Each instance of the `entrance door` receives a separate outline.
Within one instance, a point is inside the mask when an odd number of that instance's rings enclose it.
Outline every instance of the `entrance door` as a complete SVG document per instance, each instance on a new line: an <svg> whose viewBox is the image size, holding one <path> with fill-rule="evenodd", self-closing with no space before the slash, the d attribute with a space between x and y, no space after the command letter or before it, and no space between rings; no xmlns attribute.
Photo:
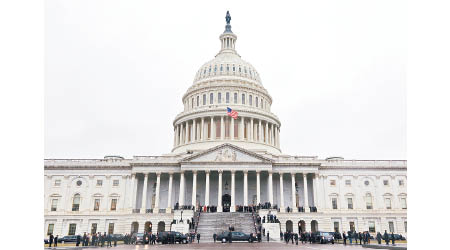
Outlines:
<svg viewBox="0 0 450 250"><path fill-rule="evenodd" d="M231 196L227 194L226 194L222 196L222 202L223 212L230 212L231 200Z"/></svg>

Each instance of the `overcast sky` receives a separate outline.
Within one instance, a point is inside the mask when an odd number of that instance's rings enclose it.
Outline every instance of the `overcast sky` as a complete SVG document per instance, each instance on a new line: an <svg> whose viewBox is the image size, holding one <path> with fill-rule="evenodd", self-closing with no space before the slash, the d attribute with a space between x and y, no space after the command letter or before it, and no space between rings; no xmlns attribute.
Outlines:
<svg viewBox="0 0 450 250"><path fill-rule="evenodd" d="M236 48L243 59L249 62L258 70L264 86L273 98L272 110L281 120L281 150L287 154L325 157L341 156L347 159L406 159L406 1L273 1L266 3L259 1L104 1L88 0L68 1L46 0L45 158L102 158L106 155L120 155L128 158L137 155L159 155L171 152L173 144L173 131L172 122L176 115L183 110L181 99L201 65L215 56L220 48L219 35L224 31L226 10L230 10L232 30L238 36Z"/></svg>

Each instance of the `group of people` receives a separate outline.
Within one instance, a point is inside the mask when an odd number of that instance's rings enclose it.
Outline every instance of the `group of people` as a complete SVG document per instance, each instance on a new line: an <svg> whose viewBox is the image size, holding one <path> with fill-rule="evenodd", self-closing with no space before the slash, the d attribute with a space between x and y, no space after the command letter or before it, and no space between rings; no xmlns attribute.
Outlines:
<svg viewBox="0 0 450 250"><path fill-rule="evenodd" d="M280 239L285 241L286 245L287 244L291 241L293 245L295 240L296 245L298 245L298 241L299 237L297 233L293 233L293 232L288 231L283 234L284 233L280 232Z"/></svg>
<svg viewBox="0 0 450 250"><path fill-rule="evenodd" d="M267 213L267 219L266 221L266 216L263 216L262 223L279 223L279 221L276 216L277 215L273 215L269 213L268 215Z"/></svg>
<svg viewBox="0 0 450 250"><path fill-rule="evenodd" d="M355 244L358 244L358 239L360 245L365 244L370 244L370 233L366 231L362 233L360 232L355 232L349 231L346 235L345 231L342 235L343 243L345 246L347 243L347 239L351 245L355 240ZM392 242L392 245L395 245L395 237L393 231L390 235L385 229L385 231L383 235L379 232L377 232L375 239L376 239L378 244L382 244L383 239L385 241L386 245L389 245L389 242Z"/></svg>
<svg viewBox="0 0 450 250"><path fill-rule="evenodd" d="M52 246L53 243L55 248L56 246L57 248L58 240L59 235L53 236L53 234L50 234L48 242L49 243L49 247L53 247Z"/></svg>
<svg viewBox="0 0 450 250"><path fill-rule="evenodd" d="M83 246L99 246L104 247L106 241L106 246L111 248L114 241L114 246L117 246L117 238L110 234L106 234L106 232L105 231L102 235L101 231L100 233L88 234L86 232L82 235L84 236L78 235L77 234L76 242L76 246L80 246L80 244Z"/></svg>

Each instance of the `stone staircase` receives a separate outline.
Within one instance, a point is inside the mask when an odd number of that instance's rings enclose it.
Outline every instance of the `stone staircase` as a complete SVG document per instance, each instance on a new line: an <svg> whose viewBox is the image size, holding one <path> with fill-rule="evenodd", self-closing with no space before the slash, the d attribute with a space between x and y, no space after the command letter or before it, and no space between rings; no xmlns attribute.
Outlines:
<svg viewBox="0 0 450 250"><path fill-rule="evenodd" d="M252 233L255 234L255 230L251 213L246 213L236 212L232 213L228 212L221 213L201 213L199 223L197 229L197 233L201 233L201 241L213 241L213 233L219 234L224 231L228 232L229 225L234 226L235 231L242 232L248 234Z"/></svg>

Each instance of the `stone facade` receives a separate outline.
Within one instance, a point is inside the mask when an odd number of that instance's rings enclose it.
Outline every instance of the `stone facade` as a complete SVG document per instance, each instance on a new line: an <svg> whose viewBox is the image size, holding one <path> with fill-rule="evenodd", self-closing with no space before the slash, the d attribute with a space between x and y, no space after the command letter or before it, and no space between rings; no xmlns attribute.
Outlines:
<svg viewBox="0 0 450 250"><path fill-rule="evenodd" d="M234 212L236 204L244 206L268 202L278 207L270 212L278 215L282 231L293 230L347 231L353 228L358 231L392 231L406 235L407 211L406 205L407 191L407 168L406 161L345 160L337 157L324 159L315 157L282 155L280 147L280 132L281 124L277 116L270 111L272 100L267 90L263 87L257 71L248 63L242 60L235 50L236 35L232 33L230 28L220 36L221 49L214 59L203 65L197 73L193 84L182 98L184 109L174 120L174 146L171 153L160 156L136 156L130 159L114 156L89 160L77 159L45 159L45 205L44 210L45 236L50 228L53 234L65 235L91 232L94 227L99 232L129 233L135 231L142 232L151 228L153 232L171 229L171 221L181 219L181 210L174 210L174 205L212 205L218 207L218 213L223 211L222 200L224 195L231 195L230 211ZM233 119L225 113L228 106L239 113L238 119ZM192 217L193 211L183 211L187 219ZM268 210L260 210L260 216L267 214ZM187 230L184 226L176 225L181 230Z"/></svg>

